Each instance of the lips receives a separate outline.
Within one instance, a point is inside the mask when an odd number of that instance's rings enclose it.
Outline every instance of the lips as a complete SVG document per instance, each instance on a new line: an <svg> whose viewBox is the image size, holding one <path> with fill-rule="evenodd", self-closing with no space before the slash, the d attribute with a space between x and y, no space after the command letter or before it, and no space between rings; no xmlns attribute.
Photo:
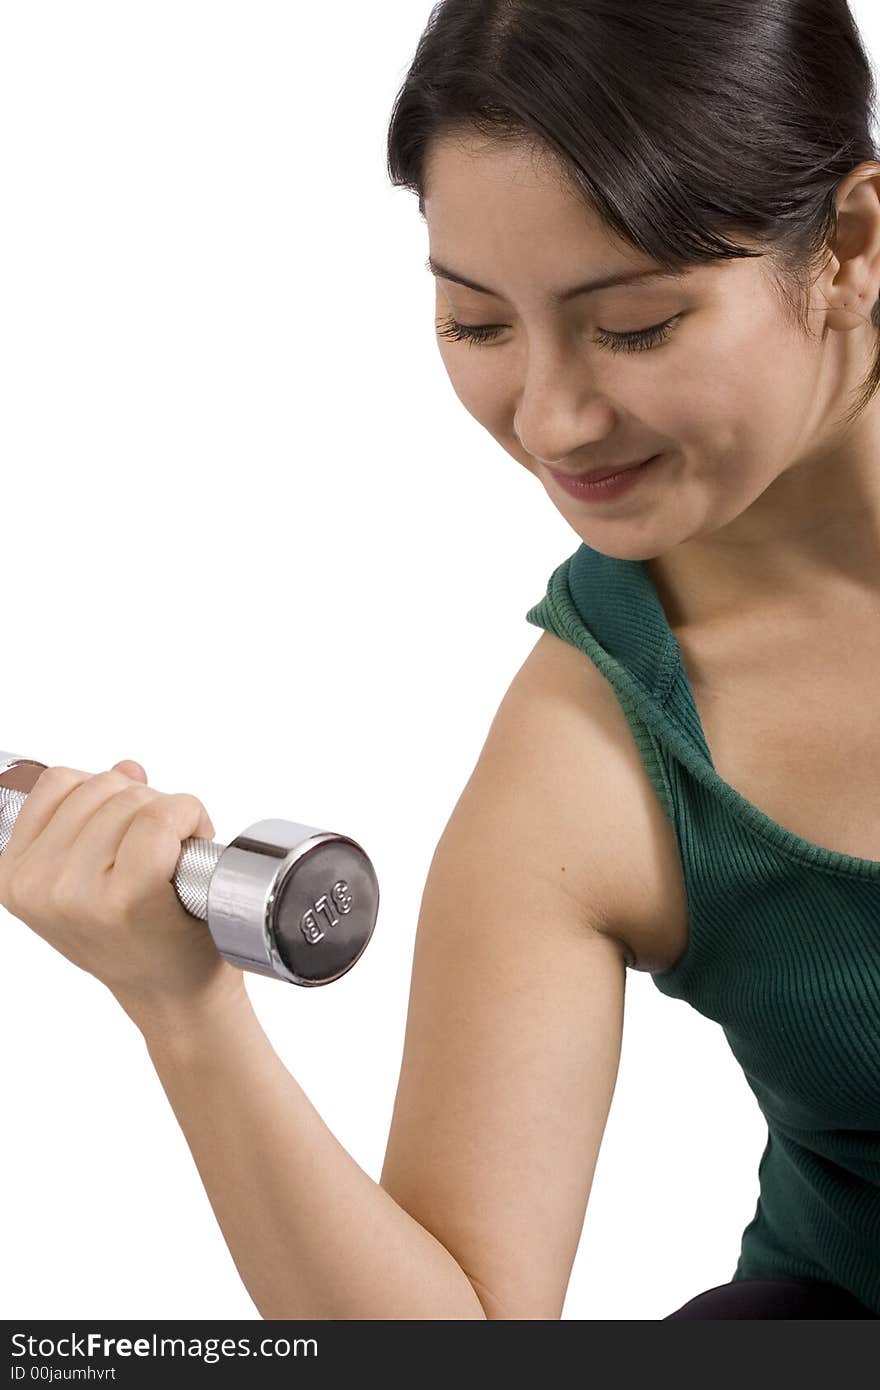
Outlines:
<svg viewBox="0 0 880 1390"><path fill-rule="evenodd" d="M652 460L650 459L638 461L628 465L619 465L582 474L557 473L560 477L575 481L592 482L600 481L640 467L645 463Z"/></svg>

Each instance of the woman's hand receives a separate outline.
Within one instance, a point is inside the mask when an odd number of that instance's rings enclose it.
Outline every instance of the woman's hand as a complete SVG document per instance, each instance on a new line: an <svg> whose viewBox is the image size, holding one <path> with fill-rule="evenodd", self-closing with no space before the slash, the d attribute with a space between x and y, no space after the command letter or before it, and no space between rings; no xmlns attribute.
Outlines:
<svg viewBox="0 0 880 1390"><path fill-rule="evenodd" d="M0 904L75 964L104 983L134 1020L162 1013L170 1005L187 1008L246 994L242 972L219 955L206 923L186 912L171 885L184 840L190 837L212 838L215 830L201 801L188 794L163 794L146 785L146 773L138 763L125 760L97 776L66 767L47 767L36 781L16 819L9 844L0 857Z"/></svg>

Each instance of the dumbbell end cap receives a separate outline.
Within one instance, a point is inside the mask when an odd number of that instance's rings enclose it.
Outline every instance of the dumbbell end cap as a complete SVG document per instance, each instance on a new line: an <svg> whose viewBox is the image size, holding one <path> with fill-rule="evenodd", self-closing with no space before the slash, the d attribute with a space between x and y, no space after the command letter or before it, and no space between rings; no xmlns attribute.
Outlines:
<svg viewBox="0 0 880 1390"><path fill-rule="evenodd" d="M213 872L208 889L207 921L217 948L227 960L245 969L306 987L335 982L357 962L370 940L378 914L379 892L375 871L363 848L349 837L292 822L270 819L253 824L225 848Z"/></svg>

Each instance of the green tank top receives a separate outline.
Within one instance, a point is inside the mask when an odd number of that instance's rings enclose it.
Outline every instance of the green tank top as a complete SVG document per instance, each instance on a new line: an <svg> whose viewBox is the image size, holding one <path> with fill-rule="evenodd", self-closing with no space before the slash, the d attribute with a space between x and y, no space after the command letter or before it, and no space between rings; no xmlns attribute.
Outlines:
<svg viewBox="0 0 880 1390"><path fill-rule="evenodd" d="M645 564L609 557L584 545L552 573L545 597L526 614L527 621L574 645L599 668L614 689L653 785L675 832L687 895L690 935L685 953L672 968L651 974L658 989L719 1023L767 1122L767 1140L759 1165L757 1210L744 1232L733 1279L782 1276L831 1281L880 1315L880 864L808 843L769 818L717 775L679 648Z"/></svg>

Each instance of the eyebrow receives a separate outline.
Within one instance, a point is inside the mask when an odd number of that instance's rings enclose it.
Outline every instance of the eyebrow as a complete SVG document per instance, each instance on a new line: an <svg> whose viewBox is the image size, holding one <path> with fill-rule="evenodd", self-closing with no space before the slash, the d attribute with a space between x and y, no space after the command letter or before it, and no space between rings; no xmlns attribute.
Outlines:
<svg viewBox="0 0 880 1390"><path fill-rule="evenodd" d="M620 285L649 281L676 281L686 277L687 269L676 270L648 270L619 273L590 281L550 296L551 303L558 304L567 302L577 297ZM442 265L429 255L425 266L433 275L461 285L480 293L500 298L505 297Z"/></svg>

